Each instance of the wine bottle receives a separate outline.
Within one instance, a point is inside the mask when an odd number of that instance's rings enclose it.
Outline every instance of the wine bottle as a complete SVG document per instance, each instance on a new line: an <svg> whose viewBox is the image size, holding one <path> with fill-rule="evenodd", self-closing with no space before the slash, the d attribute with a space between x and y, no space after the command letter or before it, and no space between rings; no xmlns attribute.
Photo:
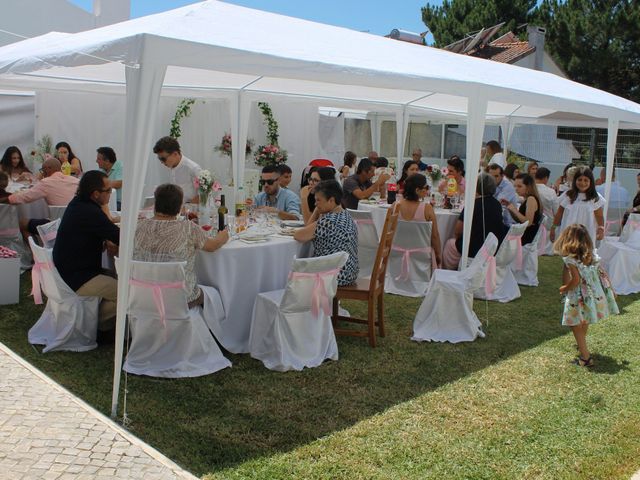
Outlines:
<svg viewBox="0 0 640 480"><path fill-rule="evenodd" d="M225 195L221 195L221 201L220 205L218 209L218 231L222 231L226 227L228 210L225 204Z"/></svg>

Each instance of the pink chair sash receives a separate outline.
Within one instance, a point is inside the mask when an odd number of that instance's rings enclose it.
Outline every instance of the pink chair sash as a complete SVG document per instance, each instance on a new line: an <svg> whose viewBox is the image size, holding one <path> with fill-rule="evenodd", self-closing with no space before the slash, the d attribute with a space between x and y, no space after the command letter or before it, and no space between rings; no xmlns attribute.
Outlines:
<svg viewBox="0 0 640 480"><path fill-rule="evenodd" d="M427 254L431 254L431 260L432 270L437 269L437 263L431 247L424 247L411 249L407 249L399 247L392 245L391 250L401 252L403 253L402 264L402 269L400 274L394 280L401 281L409 281L410 257L412 253L416 253L421 252Z"/></svg>
<svg viewBox="0 0 640 480"><path fill-rule="evenodd" d="M354 219L354 223L355 223L358 225L369 224L373 225L374 223L372 219Z"/></svg>
<svg viewBox="0 0 640 480"><path fill-rule="evenodd" d="M523 262L523 252L521 239L522 235L517 235L513 234L506 236L505 240L510 241L515 241L517 244L517 252L516 256L515 263L516 270L522 270Z"/></svg>
<svg viewBox="0 0 640 480"><path fill-rule="evenodd" d="M308 272L290 272L289 277L292 280L307 278L313 278L315 279L311 301L311 311L314 316L318 317L321 309L325 315L331 315L331 309L329 299L325 287L323 277L336 275L340 272L340 268L336 268L331 270L307 273Z"/></svg>
<svg viewBox="0 0 640 480"><path fill-rule="evenodd" d="M540 223L539 230L540 228L540 233L538 241L538 254L541 255L546 251L546 249L548 234L547 230L544 224Z"/></svg>
<svg viewBox="0 0 640 480"><path fill-rule="evenodd" d="M615 220L607 220L605 223L605 233L604 233L606 236L608 231L609 233L609 227L612 225L617 225L615 224L621 225L622 221L621 219L617 219Z"/></svg>
<svg viewBox="0 0 640 480"><path fill-rule="evenodd" d="M489 255L485 248L481 248L479 252L481 254L488 264L487 273L485 277L485 291L487 295L493 294L496 288L497 280L497 268L496 259L494 255Z"/></svg>
<svg viewBox="0 0 640 480"><path fill-rule="evenodd" d="M31 271L32 279L32 287L31 294L34 298L34 303L38 305L43 303L41 287L41 271L46 270L50 271L55 267L49 262L38 262L36 261L33 266Z"/></svg>
<svg viewBox="0 0 640 480"><path fill-rule="evenodd" d="M152 289L153 296L155 304L160 315L161 322L166 331L166 313L164 301L162 294L162 290L167 289L185 289L185 281L163 283L143 281L131 278L129 282L130 285Z"/></svg>
<svg viewBox="0 0 640 480"><path fill-rule="evenodd" d="M7 229L0 229L0 236L5 237L14 237L19 235L21 231L17 228L9 228Z"/></svg>
<svg viewBox="0 0 640 480"><path fill-rule="evenodd" d="M48 242L52 240L55 240L57 236L57 230L52 230L43 235L41 238L43 241Z"/></svg>

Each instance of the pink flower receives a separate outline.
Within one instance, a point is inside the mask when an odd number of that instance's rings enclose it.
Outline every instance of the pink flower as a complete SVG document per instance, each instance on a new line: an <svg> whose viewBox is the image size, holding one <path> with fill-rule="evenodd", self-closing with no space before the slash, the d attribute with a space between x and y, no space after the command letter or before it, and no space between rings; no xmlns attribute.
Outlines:
<svg viewBox="0 0 640 480"><path fill-rule="evenodd" d="M216 181L213 185L212 188L213 191L221 191L222 189L222 187L220 183Z"/></svg>

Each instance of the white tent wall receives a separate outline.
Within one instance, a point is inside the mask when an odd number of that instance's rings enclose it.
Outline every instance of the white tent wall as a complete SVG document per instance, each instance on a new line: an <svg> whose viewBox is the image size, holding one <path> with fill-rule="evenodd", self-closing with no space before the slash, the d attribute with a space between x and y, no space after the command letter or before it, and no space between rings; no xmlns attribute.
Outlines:
<svg viewBox="0 0 640 480"><path fill-rule="evenodd" d="M337 117L319 114L319 132L320 152L319 157L331 160L338 169L342 166L345 152L345 118L343 114Z"/></svg>
<svg viewBox="0 0 640 480"><path fill-rule="evenodd" d="M0 117L1 121L0 136L0 156L4 154L5 149L10 146L17 146L21 151L28 167L33 171L38 169L40 165L33 165L30 156L30 151L34 147L35 119L35 98L33 94L2 94L0 97Z"/></svg>

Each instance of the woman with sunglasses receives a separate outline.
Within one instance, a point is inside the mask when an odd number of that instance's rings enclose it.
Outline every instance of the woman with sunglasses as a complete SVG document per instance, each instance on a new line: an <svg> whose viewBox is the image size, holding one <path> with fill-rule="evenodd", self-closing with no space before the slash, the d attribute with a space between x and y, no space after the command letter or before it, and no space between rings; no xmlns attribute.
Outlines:
<svg viewBox="0 0 640 480"><path fill-rule="evenodd" d="M406 178L404 185L404 192L402 200L398 201L400 218L406 221L427 221L432 222L431 245L438 265L441 265L441 247L436 216L433 208L430 203L425 200L429 192L425 175L414 174Z"/></svg>
<svg viewBox="0 0 640 480"><path fill-rule="evenodd" d="M315 187L322 181L335 179L335 170L330 167L312 167L308 179L308 184L300 190L302 214L305 224L308 223L316 206L315 195L314 196Z"/></svg>

